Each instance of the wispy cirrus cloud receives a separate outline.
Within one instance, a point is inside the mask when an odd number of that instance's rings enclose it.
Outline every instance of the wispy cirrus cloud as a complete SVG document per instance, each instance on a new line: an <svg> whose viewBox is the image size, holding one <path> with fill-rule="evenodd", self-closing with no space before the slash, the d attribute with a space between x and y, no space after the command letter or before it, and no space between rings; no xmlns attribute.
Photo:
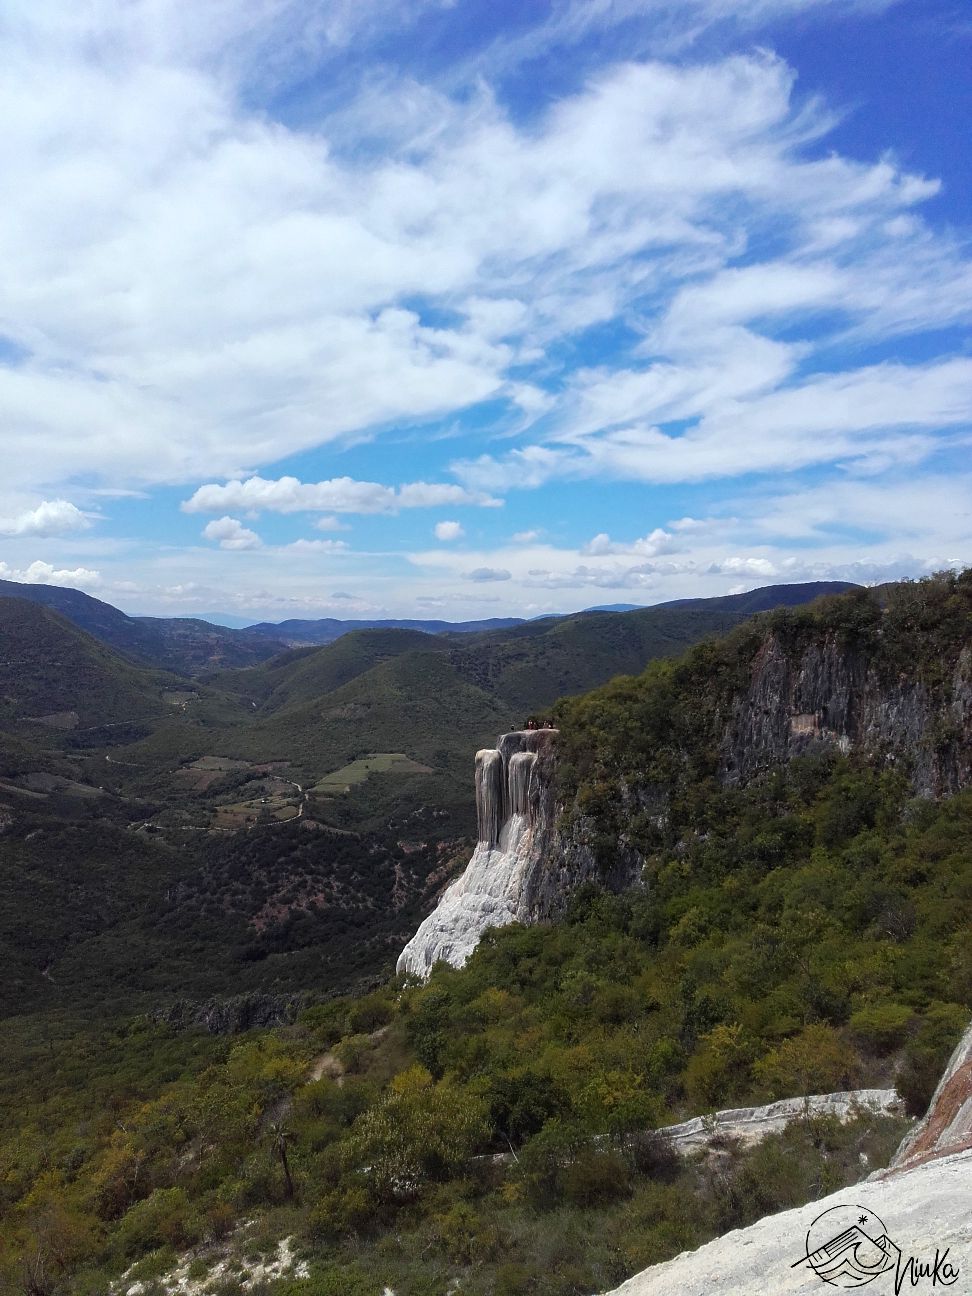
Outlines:
<svg viewBox="0 0 972 1296"><path fill-rule="evenodd" d="M266 545L246 523L253 515L319 513L318 530L382 528L383 569L341 549L376 598L401 596L393 554L416 541L401 513L497 506L506 491L534 492L512 544L484 541L491 515L479 514L476 553L454 552L455 566L413 563L414 598L445 577L459 601L493 579L512 600L530 589L630 588L676 597L693 583L814 569L793 544L806 543L834 570L850 562L825 504L826 494L873 511L872 570L900 562L905 540L916 564L969 552L963 527L914 528L901 479L942 475L936 457L963 453L972 427L972 365L962 335L972 312L972 261L964 231L941 220L942 185L886 154L834 147L832 107L801 93L796 69L756 44L761 26L795 16L877 15L885 0L558 0L483 26L470 58L434 56L465 17L440 0L216 3L192 12L170 0L96 1L71 10L42 0L0 14L0 157L9 198L0 209L0 253L8 270L0 319L0 398L8 497L0 532L11 546L50 535L80 546L87 498L132 519L143 492L178 484L185 514L211 514L206 539L150 559L182 567L162 589L187 591L194 562L214 590L219 561L252 574L254 596L272 587L288 537ZM616 518L611 487L713 490L698 505L705 529L671 523L661 503L628 527ZM561 517L557 486L590 485L587 540ZM550 50L562 64L541 97L528 83ZM40 558L58 572L87 557L79 547ZM339 541L289 540L309 557L338 552ZM23 571L36 559L22 548L4 553ZM392 54L392 37L405 31L425 34ZM568 528L574 539L540 544Z"/></svg>

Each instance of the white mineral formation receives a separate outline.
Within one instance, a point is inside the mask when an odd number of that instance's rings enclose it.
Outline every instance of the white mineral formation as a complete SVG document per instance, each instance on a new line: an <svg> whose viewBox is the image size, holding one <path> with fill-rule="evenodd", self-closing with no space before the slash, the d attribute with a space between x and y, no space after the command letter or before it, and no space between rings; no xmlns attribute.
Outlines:
<svg viewBox="0 0 972 1296"><path fill-rule="evenodd" d="M934 1287L928 1275L913 1285L906 1269L901 1292L968 1291L972 1275L972 1151L924 1164L895 1176L852 1186L810 1204L763 1219L745 1229L733 1231L704 1246L646 1270L625 1282L608 1296L785 1296L789 1293L811 1296L833 1290L836 1285L820 1279L801 1258L806 1254L807 1237L813 1223L836 1206L856 1207L866 1218L865 1231L876 1217L878 1233L885 1233L902 1254L904 1267L912 1257L918 1265L933 1266L936 1260L959 1268L959 1275L945 1286L942 1273ZM868 1288L878 1296L889 1296L895 1289L893 1268Z"/></svg>
<svg viewBox="0 0 972 1296"><path fill-rule="evenodd" d="M772 1134L781 1132L794 1121L809 1121L823 1117L832 1117L845 1122L864 1112L891 1114L903 1110L903 1105L895 1089L864 1089L780 1100L764 1106L721 1110L708 1117L695 1117L662 1130L679 1154L686 1155L707 1147L716 1139L731 1139L746 1144L754 1144Z"/></svg>
<svg viewBox="0 0 972 1296"><path fill-rule="evenodd" d="M770 1216L634 1276L607 1296L760 1296L820 1292L832 1287L873 1284L875 1296L906 1291L972 1291L972 1026L954 1052L924 1120L905 1138L890 1167L865 1181L796 1209ZM853 1284L848 1276L831 1283L800 1258L806 1256L809 1236L819 1240L823 1214L834 1209L834 1221L856 1220L872 1241L877 1238L893 1267ZM872 1265L876 1254L865 1240L863 1256L853 1247L853 1259Z"/></svg>
<svg viewBox="0 0 972 1296"><path fill-rule="evenodd" d="M542 757L550 752L556 729L514 731L501 736L495 749L484 749L476 753L475 782L479 842L465 871L444 893L435 909L422 923L398 959L397 970L425 978L439 959L461 967L472 953L485 929L529 919L526 902L529 882L537 863L543 834L549 827L549 791Z"/></svg>

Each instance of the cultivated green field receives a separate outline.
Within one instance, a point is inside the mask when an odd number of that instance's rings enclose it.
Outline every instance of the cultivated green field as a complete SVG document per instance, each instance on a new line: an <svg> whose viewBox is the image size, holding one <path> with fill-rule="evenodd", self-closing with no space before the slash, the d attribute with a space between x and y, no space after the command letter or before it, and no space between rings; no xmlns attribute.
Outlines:
<svg viewBox="0 0 972 1296"><path fill-rule="evenodd" d="M431 767L418 763L405 754L400 753L376 753L357 759L326 775L317 782L311 790L316 793L326 795L338 795L348 792L353 787L361 783L373 773L433 773Z"/></svg>

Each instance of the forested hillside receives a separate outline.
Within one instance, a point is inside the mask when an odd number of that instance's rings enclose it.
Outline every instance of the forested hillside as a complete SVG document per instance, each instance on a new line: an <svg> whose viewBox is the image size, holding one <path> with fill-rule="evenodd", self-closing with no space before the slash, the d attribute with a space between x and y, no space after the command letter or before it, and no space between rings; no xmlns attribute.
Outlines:
<svg viewBox="0 0 972 1296"><path fill-rule="evenodd" d="M911 1114L921 1113L972 1006L972 790L919 796L922 770L965 778L953 752L963 733L972 577L968 574L842 597L798 612L774 612L724 638L560 706L562 839L577 839L610 869L619 848L642 861L633 886L618 896L589 884L572 896L562 923L493 931L462 970L439 966L422 986L391 981L363 996L308 1005L294 1025L234 1038L183 1034L147 1015L92 1036L55 1017L10 1019L0 1147L3 1269L10 1291L93 1296L124 1270L153 1294L187 1247L198 1279L225 1256L238 1272L289 1236L305 1269L264 1285L285 1296L433 1296L450 1289L470 1296L577 1295L612 1286L637 1269L772 1210L810 1199L887 1161L903 1130L900 1119L864 1116L844 1127L816 1118L750 1149L683 1163L651 1129L713 1108L864 1086L897 1086ZM812 683L789 668L824 650L853 665L865 704L778 727L764 689L768 670L789 713ZM225 843L207 867L223 880L216 906L177 885L169 894L215 918L262 899L261 837L246 852ZM779 743L780 758L751 771L737 761L740 732ZM875 688L889 702L904 739L889 746L868 718ZM298 892L308 879L301 826L285 826ZM909 733L921 715L923 748L908 755ZM224 1268L221 1291L240 1283ZM215 957L201 936L199 959Z"/></svg>

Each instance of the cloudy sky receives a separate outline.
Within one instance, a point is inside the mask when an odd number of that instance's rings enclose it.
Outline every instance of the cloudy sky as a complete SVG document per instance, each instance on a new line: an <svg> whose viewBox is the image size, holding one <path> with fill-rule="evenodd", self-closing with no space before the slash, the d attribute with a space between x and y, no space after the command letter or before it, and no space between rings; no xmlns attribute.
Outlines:
<svg viewBox="0 0 972 1296"><path fill-rule="evenodd" d="M785 580L889 578L972 562L972 155L972 17L964 0L238 0L8 0L0 12L0 258L0 577L77 585L132 612L228 614L243 617L410 615L463 619L722 593Z"/></svg>

